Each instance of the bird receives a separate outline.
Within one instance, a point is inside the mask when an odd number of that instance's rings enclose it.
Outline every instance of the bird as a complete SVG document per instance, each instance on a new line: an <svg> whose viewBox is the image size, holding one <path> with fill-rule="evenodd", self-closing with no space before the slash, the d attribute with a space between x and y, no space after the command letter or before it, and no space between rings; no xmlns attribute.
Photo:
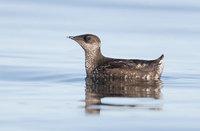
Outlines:
<svg viewBox="0 0 200 131"><path fill-rule="evenodd" d="M130 59L121 59L106 57L101 53L101 41L99 37L93 34L82 34L84 35L70 36L66 36L69 38L75 41L82 47L85 52L85 66L87 77L89 77L97 79L109 79L116 80L114 79L123 80L148 80L146 81L153 80L159 80L162 74L164 66L163 62L164 56L163 54L158 58L154 60L150 60Z"/></svg>

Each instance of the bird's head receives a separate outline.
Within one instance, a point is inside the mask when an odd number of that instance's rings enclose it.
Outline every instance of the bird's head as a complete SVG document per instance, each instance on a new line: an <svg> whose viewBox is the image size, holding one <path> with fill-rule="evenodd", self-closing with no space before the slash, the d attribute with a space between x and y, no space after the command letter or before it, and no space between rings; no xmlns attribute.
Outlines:
<svg viewBox="0 0 200 131"><path fill-rule="evenodd" d="M100 49L100 45L101 41L100 40L96 35L90 34L83 34L85 35L72 36L68 36L68 38L69 38L76 41L83 49L87 52L98 50Z"/></svg>

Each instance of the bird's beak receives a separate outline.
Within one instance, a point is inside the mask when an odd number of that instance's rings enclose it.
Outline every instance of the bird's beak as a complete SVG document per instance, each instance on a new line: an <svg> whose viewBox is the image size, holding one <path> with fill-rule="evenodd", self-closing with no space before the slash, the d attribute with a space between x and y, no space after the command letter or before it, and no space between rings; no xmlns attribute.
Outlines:
<svg viewBox="0 0 200 131"><path fill-rule="evenodd" d="M67 36L67 38L71 38L70 39L74 40L74 36Z"/></svg>

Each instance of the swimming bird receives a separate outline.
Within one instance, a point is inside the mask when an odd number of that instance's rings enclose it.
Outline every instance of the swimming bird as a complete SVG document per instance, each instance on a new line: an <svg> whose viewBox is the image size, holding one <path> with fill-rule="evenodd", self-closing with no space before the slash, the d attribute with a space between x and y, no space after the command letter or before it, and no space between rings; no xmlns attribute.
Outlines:
<svg viewBox="0 0 200 131"><path fill-rule="evenodd" d="M106 57L102 55L101 50L101 42L98 36L91 34L82 34L84 35L73 36L69 36L67 37L73 40L74 40L84 49L85 53L85 66L87 77L91 77L96 79L100 78L101 79L111 79L132 80L159 80L163 71L163 61L164 55L162 55L157 59L153 60L149 60L129 59L119 59Z"/></svg>

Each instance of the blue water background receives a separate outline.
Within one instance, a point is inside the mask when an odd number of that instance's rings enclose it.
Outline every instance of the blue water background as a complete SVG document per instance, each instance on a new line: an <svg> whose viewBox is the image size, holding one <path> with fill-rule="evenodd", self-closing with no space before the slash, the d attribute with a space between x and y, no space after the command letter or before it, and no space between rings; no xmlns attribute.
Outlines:
<svg viewBox="0 0 200 131"><path fill-rule="evenodd" d="M0 0L0 110L0 130L8 131L59 130L168 130L200 130L200 41L200 1L194 0L139 0L112 0L108 1L104 0L25 0ZM147 98L103 98L102 101L106 103L131 104L150 104L148 105L159 107L159 110L148 110L142 107L138 108L122 107L97 106L102 111L97 115L87 114L85 110L85 83L84 52L78 44L71 40L66 38L67 35L80 35L78 34L90 33L98 35L101 39L102 45L102 53L106 56L119 58L155 59L162 54L166 55L164 61L165 66L163 75L161 79L163 84L162 93L162 98L158 100Z"/></svg>

